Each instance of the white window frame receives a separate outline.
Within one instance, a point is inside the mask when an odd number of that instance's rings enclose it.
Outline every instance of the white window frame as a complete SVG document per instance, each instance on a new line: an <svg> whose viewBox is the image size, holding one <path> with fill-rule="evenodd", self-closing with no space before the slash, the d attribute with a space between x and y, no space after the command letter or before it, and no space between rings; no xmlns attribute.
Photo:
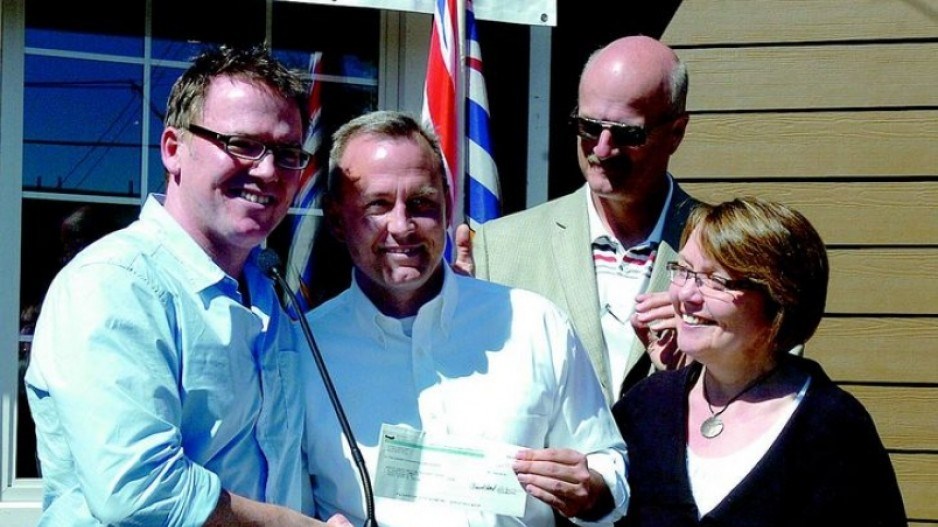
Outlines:
<svg viewBox="0 0 938 527"><path fill-rule="evenodd" d="M0 194L0 224L7 226L0 240L0 272L3 295L0 304L0 525L34 525L40 516L41 484L39 479L16 479L15 473L18 367L20 280L20 256L21 248L23 111L25 26L24 0L3 0L0 4L0 62L0 160L6 190Z"/></svg>

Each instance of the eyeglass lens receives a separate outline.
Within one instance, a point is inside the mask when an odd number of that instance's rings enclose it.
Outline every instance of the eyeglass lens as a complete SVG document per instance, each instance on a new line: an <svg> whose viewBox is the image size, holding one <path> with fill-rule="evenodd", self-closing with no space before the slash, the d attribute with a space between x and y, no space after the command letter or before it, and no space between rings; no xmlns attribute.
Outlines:
<svg viewBox="0 0 938 527"><path fill-rule="evenodd" d="M724 292L730 289L736 289L741 288L746 284L741 280L733 281L703 273L693 271L675 262L669 262L667 268L671 281L678 286L684 286L689 280L693 280L696 287L715 292Z"/></svg>
<svg viewBox="0 0 938 527"><path fill-rule="evenodd" d="M254 161L260 160L269 150L272 154L276 165L282 168L294 170L305 168L309 161L310 155L301 149L293 147L269 146L262 142L248 137L222 134L196 125L189 125L189 130L194 134L211 139L215 139L221 142L227 152L233 156Z"/></svg>
<svg viewBox="0 0 938 527"><path fill-rule="evenodd" d="M283 168L292 169L300 169L305 167L308 161L308 154L297 148L291 147L284 147L268 146L259 141L248 138L233 136L227 141L227 150L233 155L253 160L257 160L263 157L268 150L273 154L275 164Z"/></svg>

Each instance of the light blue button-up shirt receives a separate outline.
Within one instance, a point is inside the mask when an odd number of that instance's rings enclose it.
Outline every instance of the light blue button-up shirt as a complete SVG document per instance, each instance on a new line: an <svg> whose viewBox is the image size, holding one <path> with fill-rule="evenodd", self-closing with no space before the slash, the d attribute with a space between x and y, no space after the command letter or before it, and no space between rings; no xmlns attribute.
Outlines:
<svg viewBox="0 0 938 527"><path fill-rule="evenodd" d="M222 488L245 497L300 509L312 507L300 447L302 417L296 373L298 351L288 317L282 311L270 282L250 259L243 272L250 294L250 307L245 306L235 278L226 275L164 210L157 198L149 198L138 221L88 247L62 270L50 287L37 324L26 380L30 405L36 424L44 487L42 526L119 524L179 526L201 525L213 510Z"/></svg>

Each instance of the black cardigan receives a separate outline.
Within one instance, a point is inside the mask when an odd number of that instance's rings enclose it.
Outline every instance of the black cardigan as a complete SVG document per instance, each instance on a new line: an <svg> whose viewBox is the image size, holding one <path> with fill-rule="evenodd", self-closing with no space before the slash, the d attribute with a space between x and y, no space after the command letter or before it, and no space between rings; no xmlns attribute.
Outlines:
<svg viewBox="0 0 938 527"><path fill-rule="evenodd" d="M833 383L816 362L792 356L792 365L810 376L812 380L806 395L777 439L749 474L714 509L699 520L688 477L686 462L688 394L701 369L699 363L677 371L657 373L639 383L613 407L614 416L628 447L631 499L627 515L616 527L652 526L673 527L704 525L790 527L849 525L854 526L906 526L906 520L901 496L892 465L868 413L856 399Z"/></svg>

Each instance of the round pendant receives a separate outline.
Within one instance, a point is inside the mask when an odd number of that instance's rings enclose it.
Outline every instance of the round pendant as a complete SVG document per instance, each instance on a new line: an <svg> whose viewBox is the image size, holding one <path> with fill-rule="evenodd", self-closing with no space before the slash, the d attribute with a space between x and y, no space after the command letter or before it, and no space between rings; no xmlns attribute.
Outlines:
<svg viewBox="0 0 938 527"><path fill-rule="evenodd" d="M702 422L700 429L702 436L708 439L714 438L720 435L724 428L724 425L718 416L711 416Z"/></svg>

